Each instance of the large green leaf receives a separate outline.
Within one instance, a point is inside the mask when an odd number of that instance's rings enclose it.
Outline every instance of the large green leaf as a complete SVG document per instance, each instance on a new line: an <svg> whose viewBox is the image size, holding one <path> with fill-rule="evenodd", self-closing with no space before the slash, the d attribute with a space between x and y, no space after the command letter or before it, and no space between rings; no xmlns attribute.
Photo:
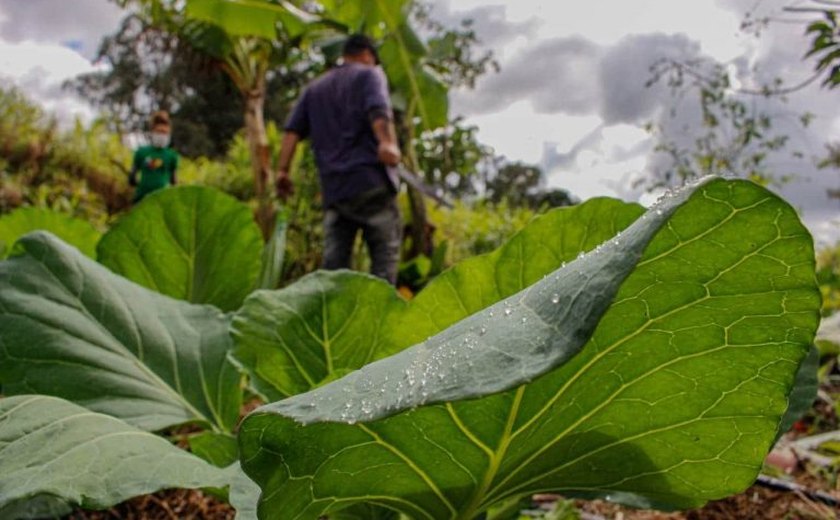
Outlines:
<svg viewBox="0 0 840 520"><path fill-rule="evenodd" d="M50 495L38 495L33 497L12 502L5 506L0 508L0 518L15 520L28 520L61 518L71 513L74 509L65 501L57 497Z"/></svg>
<svg viewBox="0 0 840 520"><path fill-rule="evenodd" d="M49 231L80 250L83 254L94 259L96 245L100 238L100 234L89 222L45 209L28 207L18 209L11 213L0 218L0 260L11 254L13 244L22 236L32 231L41 230Z"/></svg>
<svg viewBox="0 0 840 520"><path fill-rule="evenodd" d="M224 468L238 462L239 456L236 438L231 435L212 432L202 432L192 436L188 439L190 451L195 455L217 467Z"/></svg>
<svg viewBox="0 0 840 520"><path fill-rule="evenodd" d="M317 0L324 9L324 17L344 25L352 32L363 32L375 38L381 38L407 18L410 1L406 0Z"/></svg>
<svg viewBox="0 0 840 520"><path fill-rule="evenodd" d="M284 31L292 37L300 36L306 29L307 24L315 22L318 18L298 9L288 1L273 2L262 0L187 0L186 11L187 16L199 20L211 23L221 28L228 34L232 36L253 36L271 41L276 40L278 35L278 25L283 27Z"/></svg>
<svg viewBox="0 0 840 520"><path fill-rule="evenodd" d="M18 507L32 499L38 504L53 504L57 498L92 509L105 508L132 497L168 488L193 488L225 485L226 479L223 471L172 445L163 438L137 429L113 417L96 413L58 398L35 395L0 399L0 517L5 519L27 517L26 508Z"/></svg>
<svg viewBox="0 0 840 520"><path fill-rule="evenodd" d="M472 518L495 503L544 490L657 507L690 507L740 491L752 483L776 433L798 367L814 337L819 307L811 239L791 207L767 191L749 182L713 180L665 200L608 243L547 276L530 267L531 253L545 243L520 244L520 257L489 277L477 261L472 264L480 274L461 273L465 282L435 295L440 311L417 312L399 324L406 337L438 333L426 341L308 393L266 406L247 417L239 433L244 470L264 489L259 510L262 518L312 518L362 501L391 507L415 518ZM528 287L473 316L493 295ZM455 320L472 315L447 329L452 307Z"/></svg>
<svg viewBox="0 0 840 520"><path fill-rule="evenodd" d="M239 461L226 469L230 483L229 488L229 498L230 504L236 509L236 515L235 520L257 520L257 505L260 494L260 489L242 470Z"/></svg>
<svg viewBox="0 0 840 520"><path fill-rule="evenodd" d="M778 428L776 440L786 433L790 428L810 410L817 396L819 388L819 380L818 373L820 366L820 355L817 346L811 346L808 355L801 364L797 373L793 389L789 396L787 409Z"/></svg>
<svg viewBox="0 0 840 520"><path fill-rule="evenodd" d="M392 31L381 46L380 53L384 68L396 94L406 99L408 107L413 108L415 115L420 117L422 126L427 131L447 125L448 119L448 88L434 71L425 64L425 57L428 52L407 22L404 20L392 28Z"/></svg>
<svg viewBox="0 0 840 520"><path fill-rule="evenodd" d="M469 315L519 291L523 287L576 257L582 251L592 249L625 228L644 212L639 206L610 199L594 199L574 207L559 209L534 220L527 228L494 253L470 259L439 276L408 305L382 280L362 274L344 271L315 273L280 291L261 291L253 294L234 317L232 326L237 358L249 373L256 389L268 400L277 400L307 391L421 341Z"/></svg>
<svg viewBox="0 0 840 520"><path fill-rule="evenodd" d="M0 263L0 380L7 395L34 393L58 396L148 430L155 430L190 421L205 421L218 430L230 431L237 420L241 401L240 375L227 358L231 345L227 317L213 307L189 304L155 293L115 275L48 233L37 232L26 236L18 242L23 253Z"/></svg>
<svg viewBox="0 0 840 520"><path fill-rule="evenodd" d="M264 246L262 260L262 268L259 279L259 289L276 289L280 284L283 273L288 223L288 216L286 211L279 212L275 220L275 226L270 238Z"/></svg>
<svg viewBox="0 0 840 520"><path fill-rule="evenodd" d="M386 310L404 305L390 285L379 279L347 271L331 272L318 272L303 278L291 286L280 291L258 291L248 298L233 320L232 333L236 345L235 356L249 372L255 389L269 400L277 400L307 391L338 374L343 375L381 357L387 351L382 332Z"/></svg>
<svg viewBox="0 0 840 520"><path fill-rule="evenodd" d="M225 311L237 309L248 294L255 288L261 269L262 242L260 233L247 206L232 197L210 188L200 187L183 187L155 192L122 219L103 237L97 248L98 260L115 273L162 294L195 303L210 303Z"/></svg>

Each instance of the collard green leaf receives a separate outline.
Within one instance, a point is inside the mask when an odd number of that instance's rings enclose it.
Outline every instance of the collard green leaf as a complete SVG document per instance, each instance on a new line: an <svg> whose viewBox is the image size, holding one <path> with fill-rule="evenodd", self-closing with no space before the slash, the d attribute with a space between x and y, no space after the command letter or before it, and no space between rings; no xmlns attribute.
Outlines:
<svg viewBox="0 0 840 520"><path fill-rule="evenodd" d="M810 409L816 398L819 388L819 380L818 375L820 356L817 346L812 346L807 356L800 366L796 376L794 386L788 400L788 406L779 427L776 439L777 440L789 430L797 420L801 419Z"/></svg>
<svg viewBox="0 0 840 520"><path fill-rule="evenodd" d="M69 244L74 246L87 256L94 258L97 243L101 235L91 224L84 220L73 218L63 214L40 208L27 207L18 209L7 215L0 217L0 259L7 257L12 251L13 244L20 238L31 231L42 230L51 232Z"/></svg>
<svg viewBox="0 0 840 520"><path fill-rule="evenodd" d="M0 507L0 518L15 520L34 520L60 518L72 512L73 508L64 500L50 495L38 495L31 498L16 500L4 506Z"/></svg>
<svg viewBox="0 0 840 520"><path fill-rule="evenodd" d="M189 304L160 295L113 274L48 233L35 232L18 241L23 253L0 263L0 380L7 395L35 393L61 397L96 411L114 416L142 429L155 430L191 421L205 422L222 431L230 431L237 420L241 402L240 375L227 356L232 344L228 332L228 318L214 307Z"/></svg>
<svg viewBox="0 0 840 520"><path fill-rule="evenodd" d="M225 311L236 310L248 294L255 288L261 268L262 242L260 233L247 206L233 198L214 189L202 187L182 187L153 193L114 226L102 239L97 248L98 260L115 273L162 294L194 303L209 303Z"/></svg>
<svg viewBox="0 0 840 520"><path fill-rule="evenodd" d="M288 217L286 212L282 212L277 215L274 230L269 240L265 245L263 250L262 269L260 276L259 289L275 289L279 286L283 272L286 243L286 236L288 224Z"/></svg>
<svg viewBox="0 0 840 520"><path fill-rule="evenodd" d="M840 346L840 311L822 320L817 335L818 342L822 342L831 343L837 346Z"/></svg>
<svg viewBox="0 0 840 520"><path fill-rule="evenodd" d="M239 461L226 469L230 484L229 489L229 495L230 503L236 511L236 515L235 520L255 520L258 518L257 513L257 506L260 494L260 489L242 470Z"/></svg>
<svg viewBox="0 0 840 520"><path fill-rule="evenodd" d="M217 467L224 468L238 462L238 446L235 437L228 434L221 434L213 432L203 432L192 436L188 440L191 452L200 458L212 464Z"/></svg>
<svg viewBox="0 0 840 520"><path fill-rule="evenodd" d="M233 319L232 330L236 346L235 355L249 373L256 388L267 400L277 400L304 392L340 378L372 361L386 357L423 340L467 316L519 291L575 257L582 251L592 249L625 228L643 213L639 206L610 199L594 199L575 207L563 208L540 217L494 253L470 259L437 277L408 304L397 296L391 287L380 279L353 272L318 272L281 291L254 293Z"/></svg>
<svg viewBox="0 0 840 520"><path fill-rule="evenodd" d="M472 518L498 502L544 490L640 505L686 509L742 490L752 483L775 435L797 370L813 339L819 307L811 239L791 207L766 190L748 182L711 180L669 199L651 210L609 243L527 287L528 254L497 274L497 284L528 288L465 319L412 348L372 364L329 385L258 409L246 418L239 433L244 470L262 487L260 518L311 518L361 502L385 505L417 519ZM466 315L476 311L487 284L476 284L457 300ZM436 323L420 326L420 312L403 329L429 331Z"/></svg>
<svg viewBox="0 0 840 520"><path fill-rule="evenodd" d="M5 507L31 498L41 502L45 496L62 499L86 508L105 508L132 497L168 488L194 488L225 485L225 473L157 436L137 429L113 417L92 412L82 407L57 398L37 395L0 398L0 512Z"/></svg>
<svg viewBox="0 0 840 520"><path fill-rule="evenodd" d="M389 284L371 276L340 271L331 273L318 272L303 278L291 286L280 291L258 291L248 298L233 320L231 330L236 345L234 355L249 372L255 389L269 400L277 400L310 390L338 372L359 368L387 353L381 331L388 308L400 308L404 305Z"/></svg>

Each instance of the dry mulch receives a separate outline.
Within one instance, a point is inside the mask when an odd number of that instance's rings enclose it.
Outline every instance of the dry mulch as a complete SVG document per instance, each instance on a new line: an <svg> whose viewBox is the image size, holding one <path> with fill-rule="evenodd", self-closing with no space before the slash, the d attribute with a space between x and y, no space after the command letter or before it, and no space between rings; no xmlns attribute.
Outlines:
<svg viewBox="0 0 840 520"><path fill-rule="evenodd" d="M634 510L601 501L580 501L576 503L580 511L591 514L595 518L601 517L610 520L792 520L833 520L840 519L840 512L820 503L816 503L803 496L792 493L780 492L755 486L742 493L722 500L711 502L702 508L684 512L666 513L656 511Z"/></svg>
<svg viewBox="0 0 840 520"><path fill-rule="evenodd" d="M138 497L120 504L107 510L99 511L88 511L78 510L65 518L65 520L233 520L235 516L235 511L230 505L212 496L199 491L176 489Z"/></svg>

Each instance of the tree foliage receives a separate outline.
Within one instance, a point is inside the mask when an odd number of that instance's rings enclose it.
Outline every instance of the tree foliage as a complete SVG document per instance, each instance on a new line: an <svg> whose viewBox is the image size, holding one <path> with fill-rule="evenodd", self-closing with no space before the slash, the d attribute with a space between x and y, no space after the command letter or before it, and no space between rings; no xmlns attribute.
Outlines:
<svg viewBox="0 0 840 520"><path fill-rule="evenodd" d="M18 90L0 88L0 214L22 206L33 206L50 209L89 220L97 226L102 226L110 218L127 207L130 197L123 167L130 160L130 153L123 145L119 136L109 132L106 124L101 119L86 126L78 122L71 129L60 129L55 120Z"/></svg>
<svg viewBox="0 0 840 520"><path fill-rule="evenodd" d="M109 65L107 70L84 74L68 85L112 115L115 127L123 131L142 131L146 129L147 117L153 110L161 109L171 111L173 124L173 146L181 153L189 157L205 156L214 158L224 156L234 136L243 126L244 101L237 87L216 62L187 45L179 35L168 32L141 12L132 12L126 16L115 33L105 37L100 45L98 60ZM298 94L302 86L320 70L321 64L307 52L299 49L290 49L283 63L267 72L265 115L270 120L283 121L288 113L290 103Z"/></svg>
<svg viewBox="0 0 840 520"><path fill-rule="evenodd" d="M780 185L792 179L791 173L773 171L768 160L770 153L783 151L788 145L789 137L774 126L774 118L769 109L753 102L755 95L767 98L778 97L779 80L772 86L766 86L758 91L747 91L736 87L731 73L724 64L701 58L685 61L664 58L653 64L647 86L663 83L667 86L675 102L695 98L696 104L688 103L689 110L674 108L658 122L648 124L647 129L656 141L655 151L667 159L664 166L654 173L654 177L649 187L666 187L677 186L696 176L719 175L747 178L764 185L771 184ZM805 127L810 123L810 118L806 113L799 120ZM678 126L679 118L687 118L686 122ZM802 157L798 151L791 154L796 158Z"/></svg>

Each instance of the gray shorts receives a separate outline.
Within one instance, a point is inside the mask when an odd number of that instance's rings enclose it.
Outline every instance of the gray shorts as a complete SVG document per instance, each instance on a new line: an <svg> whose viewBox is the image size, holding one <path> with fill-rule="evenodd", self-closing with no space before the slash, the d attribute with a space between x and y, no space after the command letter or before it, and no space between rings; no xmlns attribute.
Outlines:
<svg viewBox="0 0 840 520"><path fill-rule="evenodd" d="M353 247L357 233L361 230L371 258L371 274L396 284L402 234L402 222L396 197L390 190L384 188L367 192L347 201L341 201L327 208L325 212L324 223L325 242L323 264L324 269L350 268Z"/></svg>

